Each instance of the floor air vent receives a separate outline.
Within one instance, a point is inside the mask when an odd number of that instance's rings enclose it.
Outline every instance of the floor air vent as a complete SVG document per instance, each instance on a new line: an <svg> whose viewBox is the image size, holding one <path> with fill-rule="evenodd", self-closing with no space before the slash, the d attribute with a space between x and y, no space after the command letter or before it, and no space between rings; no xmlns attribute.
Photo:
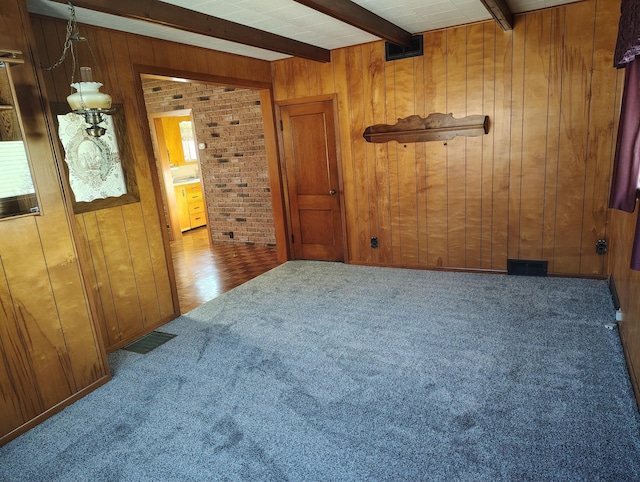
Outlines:
<svg viewBox="0 0 640 482"><path fill-rule="evenodd" d="M177 335L154 331L130 344L123 347L122 349L140 354L145 354L149 352L168 341Z"/></svg>
<svg viewBox="0 0 640 482"><path fill-rule="evenodd" d="M508 259L507 262L507 271L509 275L532 276L546 276L547 274L548 261L536 260Z"/></svg>

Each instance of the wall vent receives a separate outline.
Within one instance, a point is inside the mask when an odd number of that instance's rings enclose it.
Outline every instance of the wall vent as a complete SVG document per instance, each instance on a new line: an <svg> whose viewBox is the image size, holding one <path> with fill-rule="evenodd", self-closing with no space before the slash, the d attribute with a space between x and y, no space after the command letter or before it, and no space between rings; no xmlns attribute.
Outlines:
<svg viewBox="0 0 640 482"><path fill-rule="evenodd" d="M547 276L548 261L540 260L507 259L507 271L509 275L532 276Z"/></svg>
<svg viewBox="0 0 640 482"><path fill-rule="evenodd" d="M412 38L411 47L404 47L387 41L385 44L385 55L386 61L398 60L418 56L422 56L424 51L423 46L423 35L414 35Z"/></svg>

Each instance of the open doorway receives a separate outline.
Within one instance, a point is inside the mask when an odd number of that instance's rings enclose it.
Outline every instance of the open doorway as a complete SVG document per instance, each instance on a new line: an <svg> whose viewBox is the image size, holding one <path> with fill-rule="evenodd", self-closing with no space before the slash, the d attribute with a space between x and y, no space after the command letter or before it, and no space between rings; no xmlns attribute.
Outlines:
<svg viewBox="0 0 640 482"><path fill-rule="evenodd" d="M279 264L277 251L263 115L260 90L212 84L141 73L141 82L152 140L171 254L173 260L176 285L182 313ZM201 188L201 198L189 203L183 217L179 213L183 188L192 189L194 185ZM185 132L185 121L190 123L193 141L188 140L179 128L181 123ZM205 225L182 222L204 214ZM200 202L204 212L191 210ZM175 153L171 152L171 143L176 144Z"/></svg>
<svg viewBox="0 0 640 482"><path fill-rule="evenodd" d="M153 141L155 154L163 197L165 215L170 241L180 240L185 231L207 226L206 200L200 176L200 168L197 143L191 109L185 109L149 114L149 123Z"/></svg>

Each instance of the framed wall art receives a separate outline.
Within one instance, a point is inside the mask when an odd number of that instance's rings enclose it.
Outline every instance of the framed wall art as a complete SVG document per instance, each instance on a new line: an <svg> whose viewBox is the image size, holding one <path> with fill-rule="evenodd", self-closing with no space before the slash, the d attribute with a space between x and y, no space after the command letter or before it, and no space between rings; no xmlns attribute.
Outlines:
<svg viewBox="0 0 640 482"><path fill-rule="evenodd" d="M86 131L88 125L82 116L69 112L68 104L56 103L51 106L55 121L58 139L61 147L60 152L64 156L63 169L72 199L74 213L78 214L131 203L139 202L139 193L135 176L134 162L127 134L122 104L112 105L112 113L104 115L106 120L100 125L107 130L101 137L90 136Z"/></svg>

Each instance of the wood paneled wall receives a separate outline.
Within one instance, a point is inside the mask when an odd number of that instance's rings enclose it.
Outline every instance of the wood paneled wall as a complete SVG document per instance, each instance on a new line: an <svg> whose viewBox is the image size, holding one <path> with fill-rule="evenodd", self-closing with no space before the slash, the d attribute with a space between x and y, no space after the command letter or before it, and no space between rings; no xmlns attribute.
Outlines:
<svg viewBox="0 0 640 482"><path fill-rule="evenodd" d="M159 189L156 172L151 172L150 164L154 164L150 142L143 133L148 130L148 122L139 102L135 64L155 68L215 75L220 77L270 85L270 68L267 62L90 26L80 26L81 34L89 39L103 75L104 90L111 95L114 103L123 103L129 138L135 161L135 172L140 192L140 202L123 206L77 215L76 220L86 255L84 260L92 285L107 350L118 348L174 318L180 313L175 290L169 278L173 275L168 254L168 240L158 211ZM32 21L38 48L44 64L51 64L59 57L65 34L66 22L45 17L33 16ZM65 65L45 75L50 101L64 102L70 91L70 60Z"/></svg>
<svg viewBox="0 0 640 482"><path fill-rule="evenodd" d="M595 254L596 241L605 237L614 120L617 114L620 79L612 64L620 2L590 0L516 16L514 31L504 32L492 21L425 33L424 56L385 63L383 41L334 51L329 65L293 58L272 63L276 103L336 93L349 262L393 266L505 270L508 258L548 260L550 273L605 276L604 257ZM480 113L490 117L490 134L474 138L460 137L447 142L368 144L361 135L367 126L396 120L414 114L425 116L433 112L452 113L456 118ZM372 235L379 239L379 249L369 247Z"/></svg>
<svg viewBox="0 0 640 482"><path fill-rule="evenodd" d="M610 270L620 301L622 316L622 321L619 325L620 332L627 360L627 364L634 387L636 399L640 408L640 271L630 270L631 251L634 238L639 207L636 207L636 212L631 214L611 209L609 264Z"/></svg>
<svg viewBox="0 0 640 482"><path fill-rule="evenodd" d="M37 59L33 58L34 44L25 3L21 0L4 0L0 9L0 48L23 51L25 63L12 68L25 132L25 137L42 214L0 220L0 446L88 391L107 381L110 377L103 348L100 342L81 273L72 230L72 221L61 189L42 103L42 79L36 72Z"/></svg>

